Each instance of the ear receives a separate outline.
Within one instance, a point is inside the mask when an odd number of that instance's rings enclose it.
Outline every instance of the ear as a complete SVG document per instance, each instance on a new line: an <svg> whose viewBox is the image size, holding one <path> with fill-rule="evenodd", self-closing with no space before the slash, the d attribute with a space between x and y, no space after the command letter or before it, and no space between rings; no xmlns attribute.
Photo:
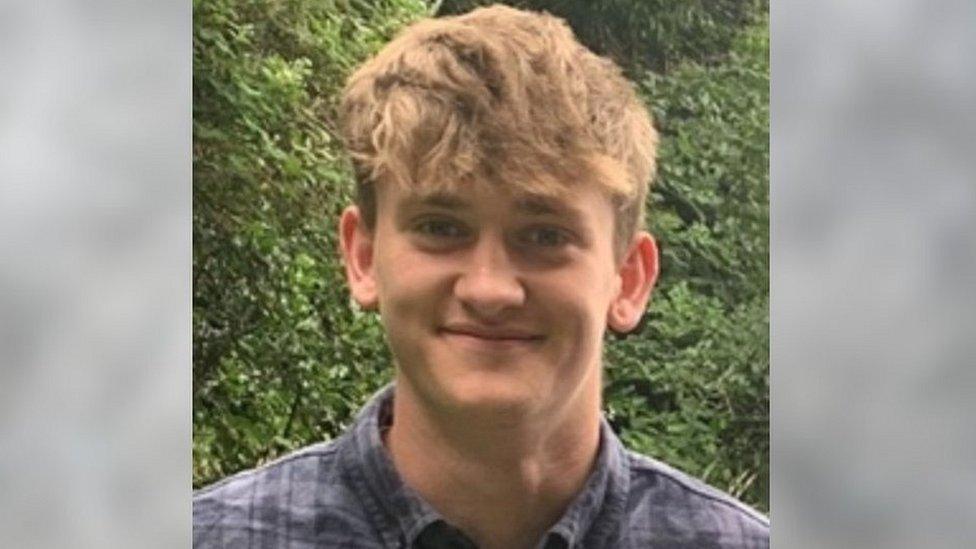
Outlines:
<svg viewBox="0 0 976 549"><path fill-rule="evenodd" d="M353 298L363 309L369 310L377 308L378 296L373 267L373 233L366 226L359 208L355 206L348 206L343 212L340 219L339 228L341 253L343 257L347 281Z"/></svg>
<svg viewBox="0 0 976 549"><path fill-rule="evenodd" d="M624 256L619 272L620 288L610 305L607 316L608 326L614 331L622 334L632 331L638 324L646 309L652 289L658 277L658 251L655 241L651 235L645 231L640 231L634 238Z"/></svg>

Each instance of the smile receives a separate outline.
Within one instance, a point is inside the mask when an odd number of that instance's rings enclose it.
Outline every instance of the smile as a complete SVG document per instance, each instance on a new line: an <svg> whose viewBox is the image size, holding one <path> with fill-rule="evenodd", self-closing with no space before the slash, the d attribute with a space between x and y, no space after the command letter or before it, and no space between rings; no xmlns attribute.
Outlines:
<svg viewBox="0 0 976 549"><path fill-rule="evenodd" d="M521 347L528 345L535 345L544 339L543 335L526 330L514 329L498 329L475 326L466 326L452 325L440 329L440 333L450 339L462 344L475 347L494 348Z"/></svg>

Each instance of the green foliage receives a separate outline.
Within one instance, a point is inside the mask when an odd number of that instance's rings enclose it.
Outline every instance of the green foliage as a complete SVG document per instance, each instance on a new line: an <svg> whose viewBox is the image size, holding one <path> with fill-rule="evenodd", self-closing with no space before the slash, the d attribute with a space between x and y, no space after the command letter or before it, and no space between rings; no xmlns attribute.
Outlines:
<svg viewBox="0 0 976 549"><path fill-rule="evenodd" d="M703 63L711 63L723 59L740 29L757 22L768 9L769 0L511 0L500 3L522 8L548 12L563 18L570 24L580 41L599 54L611 57L633 75L648 69L665 73L675 65L687 60ZM492 0L443 0L439 5L439 13L448 14L463 13L475 7L497 3Z"/></svg>
<svg viewBox="0 0 976 549"><path fill-rule="evenodd" d="M736 40L726 63L710 67L689 61L665 76L649 72L640 89L652 106L661 135L660 166L648 209L648 223L661 248L661 278L641 332L607 346L608 387L605 393L608 410L625 441L634 449L659 457L763 509L768 509L768 99L768 27L763 23L744 31Z"/></svg>
<svg viewBox="0 0 976 549"><path fill-rule="evenodd" d="M194 252L194 436L194 486L200 486L303 445L337 436L369 395L391 378L390 357L377 318L351 308L337 252L336 219L352 196L351 173L335 133L335 106L338 92L350 70L385 43L401 26L437 8L418 0L194 0ZM656 456L768 510L768 26L763 2L680 2L676 0L581 2L551 0L522 3L567 17L587 44L626 63L653 110L662 137L659 178L649 199L648 222L662 249L662 277L641 331L624 338L608 336L606 406L611 422L631 448ZM444 2L441 11L456 9L471 2Z"/></svg>
<svg viewBox="0 0 976 549"><path fill-rule="evenodd" d="M342 206L349 201L351 173L343 158L333 125L335 100L348 72L390 38L401 25L424 14L427 6L418 0L392 0L375 2L210 0L194 2L194 223L194 321L194 484L198 486L310 441L326 439L338 433L369 394L390 378L389 359L376 318L354 313L348 306L333 227Z"/></svg>

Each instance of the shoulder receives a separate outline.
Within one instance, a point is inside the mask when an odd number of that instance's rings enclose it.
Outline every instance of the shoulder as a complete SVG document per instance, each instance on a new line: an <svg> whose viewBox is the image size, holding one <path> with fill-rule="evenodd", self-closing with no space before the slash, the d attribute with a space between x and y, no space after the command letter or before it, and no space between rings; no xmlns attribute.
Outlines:
<svg viewBox="0 0 976 549"><path fill-rule="evenodd" d="M668 543L669 547L764 548L769 547L769 521L765 516L731 496L661 462L633 452L628 452L630 484L627 519L632 537Z"/></svg>
<svg viewBox="0 0 976 549"><path fill-rule="evenodd" d="M240 547L313 546L325 539L334 540L338 532L358 538L365 536L369 528L357 496L340 465L340 445L337 441L310 446L257 468L239 473L195 492L193 496L193 544L195 548L212 547Z"/></svg>

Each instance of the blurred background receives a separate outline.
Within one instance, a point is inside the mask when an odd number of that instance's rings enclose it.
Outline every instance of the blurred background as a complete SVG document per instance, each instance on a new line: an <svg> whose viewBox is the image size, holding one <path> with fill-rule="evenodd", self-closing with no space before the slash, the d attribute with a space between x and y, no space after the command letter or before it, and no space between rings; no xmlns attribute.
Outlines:
<svg viewBox="0 0 976 549"><path fill-rule="evenodd" d="M180 3L79 2L0 2L0 547L174 547L189 544L190 431L191 97L191 8Z"/></svg>
<svg viewBox="0 0 976 549"><path fill-rule="evenodd" d="M971 547L976 539L976 337L976 93L976 32L976 2L915 2L902 0L891 2L778 2L773 5L771 216L772 497L774 540L788 547Z"/></svg>
<svg viewBox="0 0 976 549"><path fill-rule="evenodd" d="M804 2L781 0L771 8L771 148L771 482L769 491L774 547L969 547L976 536L976 434L972 430L976 309L976 158L972 153L976 123L974 5L968 1ZM189 544L191 486L265 454L200 459L209 415L191 417L191 407L206 388L190 375L198 366L196 297L190 292L199 264L198 210L193 139L202 139L190 110L206 104L192 78L197 66L201 11L234 8L238 3L30 2L0 2L0 372L0 547L169 547ZM639 88L666 104L680 99L683 84L732 60L732 48L713 59L682 55L682 62L620 59L647 64ZM270 87L284 96L298 92L280 82L302 81L302 64L280 52L277 66L256 54L246 70L268 68ZM652 310L675 315L681 303L696 304L696 287L656 295ZM623 384L607 388L635 406L667 400ZM654 114L676 134L698 122L694 115L681 120L658 106ZM359 30L363 55L395 26ZM375 336L373 320L349 313L345 327L363 330L360 342ZM247 48L252 30L229 36L231 58ZM346 2L375 21L384 13L379 3ZM663 169L659 190L693 183ZM755 52L756 35L735 33L732 44ZM372 348L357 342L335 344L354 358ZM295 258L291 264L296 285L319 276L297 274L308 260ZM696 86L685 88L692 112L703 103ZM241 402L253 403L247 379L239 379ZM295 442L288 436L266 451L281 452ZM616 420L617 427L633 434L646 428ZM357 404L350 401L330 405L344 415ZM697 395L672 403L676 416ZM687 2L689 10L708 10L714 3ZM353 385L351 374L338 374L337 386ZM627 338L613 346L639 345L645 338ZM655 372L679 385L677 372ZM346 71L359 57L335 61ZM658 195L658 211L667 211L667 196ZM614 418L635 418L624 405ZM259 228L242 243L260 242ZM618 368L641 374L635 363ZM302 3L282 2L284 12ZM706 131L684 133L702 140Z"/></svg>

